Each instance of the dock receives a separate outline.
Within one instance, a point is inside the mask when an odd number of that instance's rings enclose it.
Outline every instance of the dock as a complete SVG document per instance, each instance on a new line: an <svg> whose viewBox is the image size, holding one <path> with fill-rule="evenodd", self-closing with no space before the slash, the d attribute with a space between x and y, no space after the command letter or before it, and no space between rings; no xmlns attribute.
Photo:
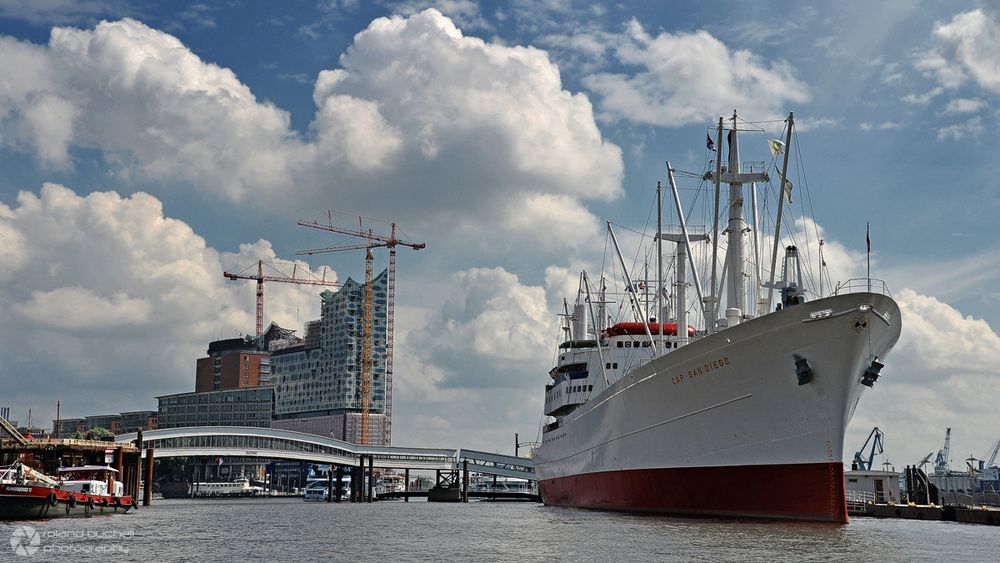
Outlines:
<svg viewBox="0 0 1000 563"><path fill-rule="evenodd" d="M861 507L849 507L849 515L879 518L893 518L914 520L943 521L1000 526L1000 508L992 507L977 507L901 504L883 504L869 503Z"/></svg>

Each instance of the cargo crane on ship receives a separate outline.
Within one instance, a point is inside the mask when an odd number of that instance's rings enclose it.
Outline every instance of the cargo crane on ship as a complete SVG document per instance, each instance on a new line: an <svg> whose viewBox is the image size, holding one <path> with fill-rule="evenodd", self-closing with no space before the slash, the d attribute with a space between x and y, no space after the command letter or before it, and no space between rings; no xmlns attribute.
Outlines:
<svg viewBox="0 0 1000 563"><path fill-rule="evenodd" d="M252 273L253 265L236 272L227 270L223 272L224 277L231 280L237 280L242 279L253 280L257 281L256 304L256 335L259 339L263 334L264 298L264 285L265 281L306 285L338 287L342 284L337 281L326 280L327 267L324 267L322 276L318 278L308 273L309 277L297 277L300 264L293 264L292 276L280 271L273 263L258 260L256 274ZM275 273L266 275L264 271L265 265Z"/></svg>
<svg viewBox="0 0 1000 563"><path fill-rule="evenodd" d="M386 323L385 423L383 427L382 445L391 445L392 391L393 360L394 309L396 246L405 246L417 251L425 248L427 244L402 240L397 237L397 226L395 222L391 223L390 235L386 236L364 228L362 218L359 217L359 229L354 229L333 225L332 216L328 211L328 220L326 224L308 220L299 220L297 225L365 239L362 244L333 246L299 251L298 255L308 255L349 250L366 250L366 271L364 303L364 323L362 369L362 444L369 444L369 428L371 381L372 296L373 258L372 249L379 247L389 248L389 258L387 288Z"/></svg>

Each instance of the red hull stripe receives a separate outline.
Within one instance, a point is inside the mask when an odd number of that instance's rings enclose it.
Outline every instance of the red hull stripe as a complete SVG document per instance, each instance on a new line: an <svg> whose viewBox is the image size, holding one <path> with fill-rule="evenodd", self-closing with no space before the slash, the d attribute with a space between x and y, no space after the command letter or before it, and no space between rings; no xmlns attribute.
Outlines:
<svg viewBox="0 0 1000 563"><path fill-rule="evenodd" d="M844 523L848 521L845 501L843 467L842 463L815 463L807 464L622 470L548 479L539 482L539 491L544 503L548 505L596 509L797 520Z"/></svg>

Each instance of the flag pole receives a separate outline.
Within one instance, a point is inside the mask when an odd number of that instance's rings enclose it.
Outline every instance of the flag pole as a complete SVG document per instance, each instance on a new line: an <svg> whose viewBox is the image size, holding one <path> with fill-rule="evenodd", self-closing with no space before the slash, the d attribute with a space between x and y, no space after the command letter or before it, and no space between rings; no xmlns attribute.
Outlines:
<svg viewBox="0 0 1000 563"><path fill-rule="evenodd" d="M871 293L870 259L871 246L870 235L870 223L866 221L866 231L867 271L868 288L868 292Z"/></svg>

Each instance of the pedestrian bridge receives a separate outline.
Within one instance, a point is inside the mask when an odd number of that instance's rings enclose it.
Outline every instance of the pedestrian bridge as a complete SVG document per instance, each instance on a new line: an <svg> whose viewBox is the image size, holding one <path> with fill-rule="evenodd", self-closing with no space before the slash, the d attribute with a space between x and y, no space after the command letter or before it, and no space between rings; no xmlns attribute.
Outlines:
<svg viewBox="0 0 1000 563"><path fill-rule="evenodd" d="M153 448L155 458L180 457L253 457L267 459L295 460L355 467L363 456L371 458L375 468L453 471L461 469L466 461L470 471L486 474L535 480L532 460L470 450L361 445L317 435L271 428L224 426L186 427L143 431L143 457L147 448ZM115 436L116 442L135 442L138 433L127 433Z"/></svg>

